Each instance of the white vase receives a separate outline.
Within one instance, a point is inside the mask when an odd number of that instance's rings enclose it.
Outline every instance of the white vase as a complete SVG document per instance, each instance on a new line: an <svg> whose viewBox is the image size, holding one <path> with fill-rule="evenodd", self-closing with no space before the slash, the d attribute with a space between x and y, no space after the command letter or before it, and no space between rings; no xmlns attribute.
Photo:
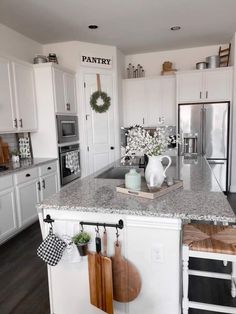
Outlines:
<svg viewBox="0 0 236 314"><path fill-rule="evenodd" d="M148 187L150 191L155 191L159 189L163 183L166 176L166 170L170 167L171 163L171 159L170 157L165 155L165 156L160 155L158 156L148 156L148 163L145 172L145 177L147 184ZM162 159L166 157L169 161L168 165L164 168L162 164Z"/></svg>

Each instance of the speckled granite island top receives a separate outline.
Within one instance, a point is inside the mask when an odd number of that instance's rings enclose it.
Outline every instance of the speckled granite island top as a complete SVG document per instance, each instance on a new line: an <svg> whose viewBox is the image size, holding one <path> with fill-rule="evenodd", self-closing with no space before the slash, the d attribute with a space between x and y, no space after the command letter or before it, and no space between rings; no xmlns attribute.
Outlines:
<svg viewBox="0 0 236 314"><path fill-rule="evenodd" d="M153 200L122 194L116 192L116 186L122 184L125 180L95 178L97 175L112 167L117 167L121 166L119 162L112 164L93 175L75 181L61 189L61 191L46 200L42 204L38 205L38 209L48 209L65 210L87 212L131 215L164 217L212 221L224 222L235 222L235 216L225 196L222 192L205 158L199 157L194 160L189 160L182 157L172 157L173 162L167 173L173 177L182 179L184 187L169 194Z"/></svg>

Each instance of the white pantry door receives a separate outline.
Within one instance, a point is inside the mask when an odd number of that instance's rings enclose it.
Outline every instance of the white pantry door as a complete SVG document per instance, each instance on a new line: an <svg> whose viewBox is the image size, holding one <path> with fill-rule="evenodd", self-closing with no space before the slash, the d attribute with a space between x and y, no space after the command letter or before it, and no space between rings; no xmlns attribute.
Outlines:
<svg viewBox="0 0 236 314"><path fill-rule="evenodd" d="M88 73L84 75L85 99L86 128L87 132L87 146L89 166L89 174L93 173L104 167L115 160L115 143L114 120L113 87L113 79L111 74L100 74L101 88L102 91L106 92L111 99L111 104L107 112L102 113L98 113L93 110L90 105L90 98L93 92L97 91L97 82L96 73Z"/></svg>

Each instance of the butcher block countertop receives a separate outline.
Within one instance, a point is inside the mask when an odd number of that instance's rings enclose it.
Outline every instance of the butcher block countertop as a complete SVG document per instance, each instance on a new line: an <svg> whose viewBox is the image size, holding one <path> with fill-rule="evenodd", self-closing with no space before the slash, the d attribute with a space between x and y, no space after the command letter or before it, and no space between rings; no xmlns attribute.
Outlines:
<svg viewBox="0 0 236 314"><path fill-rule="evenodd" d="M99 213L104 213L126 215L148 216L194 220L222 222L235 222L235 215L227 200L226 196L222 192L205 158L200 156L195 159L185 159L182 157L172 157L172 164L167 173L169 173L177 179L183 180L183 187L162 197L152 200L142 198L123 194L116 192L116 187L124 182L124 180L118 179L96 178L99 174L112 167L121 167L120 161L113 163L95 174L82 179L78 179L62 188L61 191L45 200L43 203L38 205L38 210L46 209L50 209Z"/></svg>

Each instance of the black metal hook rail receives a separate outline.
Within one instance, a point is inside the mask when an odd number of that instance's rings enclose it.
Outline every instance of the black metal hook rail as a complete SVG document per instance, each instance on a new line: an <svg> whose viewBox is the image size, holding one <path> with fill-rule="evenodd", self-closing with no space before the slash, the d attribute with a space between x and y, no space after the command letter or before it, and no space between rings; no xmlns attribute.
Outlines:
<svg viewBox="0 0 236 314"><path fill-rule="evenodd" d="M124 227L124 223L122 219L121 218L118 222L118 224L103 223L82 221L81 220L80 224L83 228L84 225L89 225L98 227L100 226L105 228L108 227L112 227L118 229L116 228L123 229ZM55 220L52 219L50 215L46 215L46 218L42 220L44 221L44 222L52 224Z"/></svg>
<svg viewBox="0 0 236 314"><path fill-rule="evenodd" d="M100 226L106 228L106 227L110 227L122 229L124 228L124 224L123 220L120 219L118 223L118 224L103 223L87 222L81 221L80 224L83 228L84 225L89 225L98 227Z"/></svg>

